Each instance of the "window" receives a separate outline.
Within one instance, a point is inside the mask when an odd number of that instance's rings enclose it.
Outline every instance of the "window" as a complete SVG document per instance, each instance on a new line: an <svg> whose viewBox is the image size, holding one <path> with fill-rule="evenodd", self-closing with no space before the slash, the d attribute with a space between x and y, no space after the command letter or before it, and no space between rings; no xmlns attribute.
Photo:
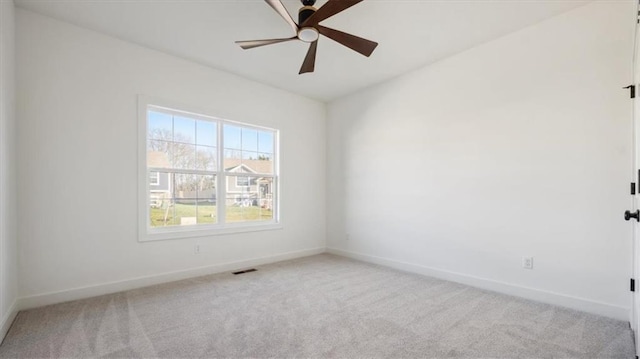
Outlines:
<svg viewBox="0 0 640 359"><path fill-rule="evenodd" d="M179 108L167 106L159 101L150 101L140 97L141 181L141 186L140 235L141 240L177 238L251 230L277 228L277 150L278 130L225 120Z"/></svg>
<svg viewBox="0 0 640 359"><path fill-rule="evenodd" d="M160 184L159 179L159 172L158 172L153 171L149 172L149 182L151 186L155 186Z"/></svg>
<svg viewBox="0 0 640 359"><path fill-rule="evenodd" d="M236 177L236 186L239 187L244 187L249 186L249 177L243 176L240 176Z"/></svg>

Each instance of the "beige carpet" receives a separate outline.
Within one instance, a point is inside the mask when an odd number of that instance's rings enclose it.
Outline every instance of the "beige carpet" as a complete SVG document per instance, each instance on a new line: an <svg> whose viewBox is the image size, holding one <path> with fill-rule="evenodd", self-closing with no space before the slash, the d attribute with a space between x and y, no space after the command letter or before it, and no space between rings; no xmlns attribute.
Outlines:
<svg viewBox="0 0 640 359"><path fill-rule="evenodd" d="M314 357L365 358L377 357L400 358L634 358L633 338L627 323L481 290L453 283L400 272L331 255L324 254L306 258L257 267L259 271L240 275L222 274L192 279L21 312L0 349L1 358L92 358L194 358L310 358Z"/></svg>

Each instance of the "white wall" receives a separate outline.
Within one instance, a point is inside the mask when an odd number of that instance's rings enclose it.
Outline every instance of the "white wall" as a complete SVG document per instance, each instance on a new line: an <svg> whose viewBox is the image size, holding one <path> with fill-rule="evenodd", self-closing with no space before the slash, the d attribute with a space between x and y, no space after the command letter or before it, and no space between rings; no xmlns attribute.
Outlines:
<svg viewBox="0 0 640 359"><path fill-rule="evenodd" d="M16 213L17 208L16 155L15 147L16 129L15 104L15 43L14 5L12 1L0 1L0 342L6 333L18 309L15 305L18 293L17 280L17 224Z"/></svg>
<svg viewBox="0 0 640 359"><path fill-rule="evenodd" d="M308 99L64 23L19 9L17 13L18 104L19 128L19 177L20 293L27 307L201 274L319 252L325 249L325 105ZM208 110L224 118L277 128L281 131L281 212L284 229L205 238L139 243L137 239L137 94L143 94ZM195 243L200 243L201 254L194 255Z"/></svg>
<svg viewBox="0 0 640 359"><path fill-rule="evenodd" d="M628 320L629 296L628 283L631 273L631 225L622 220L623 211L630 206L629 185L631 179L631 102L622 87L631 83L632 42L634 6L632 2L596 2L367 90L328 104L328 246L335 252L368 260ZM522 256L534 256L534 270L526 270L521 267Z"/></svg>

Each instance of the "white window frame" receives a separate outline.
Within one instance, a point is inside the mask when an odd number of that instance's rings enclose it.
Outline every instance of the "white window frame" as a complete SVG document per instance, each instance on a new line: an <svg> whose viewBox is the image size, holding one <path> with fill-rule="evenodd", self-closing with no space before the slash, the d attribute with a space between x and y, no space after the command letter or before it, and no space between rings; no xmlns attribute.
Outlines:
<svg viewBox="0 0 640 359"><path fill-rule="evenodd" d="M227 234L282 229L280 216L279 135L279 130L271 128L224 119L213 115L206 111L160 99L138 95L138 182L139 186L138 207L138 240L142 242L148 241L213 236ZM218 168L214 171L206 171L216 176L216 195L218 223L183 226L152 227L149 221L150 215L150 189L149 172L162 172L162 169L147 168L147 114L150 107L156 108L161 111L184 115L196 119L214 121L217 125L217 160ZM274 145L273 174L265 174L269 177L273 177L274 194L273 219L268 221L221 223L224 216L227 191L227 176L237 176L237 173L225 171L224 166L223 128L225 124L265 131L274 132Z"/></svg>
<svg viewBox="0 0 640 359"><path fill-rule="evenodd" d="M149 176L150 180L152 178L151 175L153 173L157 174L156 175L155 181L150 181L150 185L156 186L160 184L160 172L156 171L149 171Z"/></svg>

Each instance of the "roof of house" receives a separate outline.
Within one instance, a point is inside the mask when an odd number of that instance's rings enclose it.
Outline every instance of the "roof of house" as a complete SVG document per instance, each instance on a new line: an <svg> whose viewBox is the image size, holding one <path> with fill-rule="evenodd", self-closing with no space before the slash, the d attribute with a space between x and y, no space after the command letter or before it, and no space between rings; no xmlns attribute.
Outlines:
<svg viewBox="0 0 640 359"><path fill-rule="evenodd" d="M147 162L149 167L164 168L171 168L170 163L167 154L163 152L157 151L148 151L147 154Z"/></svg>
<svg viewBox="0 0 640 359"><path fill-rule="evenodd" d="M255 173L269 174L274 172L273 167L273 161L261 160L240 159L232 158L224 158L224 165L225 171L231 171L239 166L243 165Z"/></svg>

